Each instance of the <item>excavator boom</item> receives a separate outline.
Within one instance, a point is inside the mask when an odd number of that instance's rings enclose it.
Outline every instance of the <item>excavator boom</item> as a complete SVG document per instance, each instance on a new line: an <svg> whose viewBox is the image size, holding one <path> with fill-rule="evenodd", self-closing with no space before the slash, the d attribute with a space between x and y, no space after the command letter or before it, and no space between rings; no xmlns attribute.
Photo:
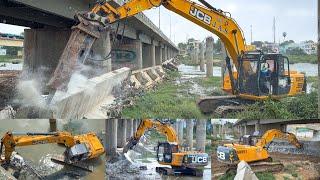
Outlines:
<svg viewBox="0 0 320 180"><path fill-rule="evenodd" d="M104 153L104 148L97 136L93 133L89 133L75 136L71 135L71 133L67 132L40 133L18 133L8 132L2 137L1 142L0 153L2 154L4 146L4 151L5 161L9 163L12 153L15 149L15 147L23 146L27 146L41 144L47 144L52 143L63 144L67 149L65 154L69 161L79 161L87 159L91 159L99 156Z"/></svg>
<svg viewBox="0 0 320 180"><path fill-rule="evenodd" d="M223 11L215 9L203 0L202 1L206 6L201 5L189 0L132 0L117 8L112 7L108 2L103 4L97 3L91 11L83 14L77 14L76 17L80 23L77 26L73 27L73 31L63 53L60 58L59 63L48 85L54 89L65 89L66 87L65 81L69 80L72 73L80 63L85 62L89 54L91 48L95 40L100 37L100 31L113 23L122 19L128 18L146 10L163 5L166 8L178 14L200 26L217 35L221 39L229 53L233 62L238 69L238 57L246 50L245 41L242 31L235 21Z"/></svg>
<svg viewBox="0 0 320 180"><path fill-rule="evenodd" d="M167 141L170 143L178 144L178 139L175 130L169 125L165 123L163 123L159 121L154 121L149 119L146 119L142 120L137 129L133 137L132 136L123 149L123 153L125 153L129 150L133 148L139 141L140 139L144 134L144 133L150 129L154 129L167 137Z"/></svg>

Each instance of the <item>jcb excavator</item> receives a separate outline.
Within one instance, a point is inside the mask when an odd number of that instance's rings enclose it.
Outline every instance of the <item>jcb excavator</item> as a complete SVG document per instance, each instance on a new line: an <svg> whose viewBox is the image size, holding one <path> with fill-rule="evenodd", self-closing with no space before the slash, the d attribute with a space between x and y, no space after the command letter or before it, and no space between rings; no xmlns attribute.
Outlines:
<svg viewBox="0 0 320 180"><path fill-rule="evenodd" d="M299 149L303 148L302 144L298 141L295 135L291 133L285 132L275 129L271 129L266 132L261 138L256 139L258 136L246 135L240 138L240 144L234 144L236 143L229 144L225 144L222 146L218 146L217 151L217 157L219 161L226 164L235 165L241 161L245 161L249 163L261 162L262 161L268 162L272 162L272 159L269 155L268 150L268 145L275 139L284 139ZM254 140L255 138L257 141L254 145ZM258 163L254 165L259 165ZM268 164L263 164L266 165Z"/></svg>
<svg viewBox="0 0 320 180"><path fill-rule="evenodd" d="M166 123L161 122L148 119L143 119L133 137L130 138L123 150L123 153L127 153L127 151L131 149L136 145L147 130L154 129L167 137L167 142L159 142L156 149L157 155L157 161L162 165L169 165L173 168L161 167L157 167L156 171L162 174L169 175L184 175L203 176L203 167L208 165L208 155L207 153L191 151L181 151L178 143L178 139L175 130L171 126Z"/></svg>
<svg viewBox="0 0 320 180"><path fill-rule="evenodd" d="M201 110L205 113L210 113L214 111L222 114L231 110L237 110L240 104L246 102L252 102L269 98L278 99L287 96L293 96L302 93L306 91L306 80L305 75L294 71L290 71L288 58L280 54L275 53L267 54L260 51L250 51L252 48L246 45L244 36L242 30L231 16L231 14L215 8L204 0L198 0L203 4L201 5L189 0L131 0L119 7L115 8L105 1L96 4L90 12L80 13L75 16L79 24L73 27L73 31L56 69L51 79L48 84L52 89L65 89L72 73L78 63L82 63L86 61L93 43L96 39L100 37L100 31L105 28L110 24L120 20L128 18L146 10L162 5L169 10L174 12L202 27L218 36L225 45L227 53L226 62L226 66L228 74L224 78L223 90L230 95L225 96L205 97L200 99L198 103Z"/></svg>
<svg viewBox="0 0 320 180"><path fill-rule="evenodd" d="M74 136L67 132L38 133L20 133L8 132L1 138L0 155L0 162L5 163L10 163L11 156L16 147L23 146L27 146L41 144L57 143L65 146L66 150L64 154L65 158L67 164L70 164L98 157L104 153L104 147L95 133L90 133L79 135ZM3 146L4 148L4 158L3 155Z"/></svg>

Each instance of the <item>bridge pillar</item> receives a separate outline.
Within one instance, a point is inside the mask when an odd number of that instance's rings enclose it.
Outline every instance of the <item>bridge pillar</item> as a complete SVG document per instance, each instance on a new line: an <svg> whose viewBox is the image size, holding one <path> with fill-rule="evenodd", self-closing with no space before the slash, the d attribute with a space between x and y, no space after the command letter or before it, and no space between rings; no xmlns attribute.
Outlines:
<svg viewBox="0 0 320 180"><path fill-rule="evenodd" d="M118 119L107 119L105 120L106 130L106 140L105 144L106 154L109 155L114 156L116 154L117 146L117 135Z"/></svg>
<svg viewBox="0 0 320 180"><path fill-rule="evenodd" d="M166 61L166 56L165 45L162 45L162 62Z"/></svg>
<svg viewBox="0 0 320 180"><path fill-rule="evenodd" d="M189 119L190 120L186 120L186 143L189 148L189 150L192 150L193 146L193 120Z"/></svg>
<svg viewBox="0 0 320 180"><path fill-rule="evenodd" d="M124 147L126 142L126 136L127 124L127 120L123 119L118 119L118 126L117 133L118 131L117 140L117 147Z"/></svg>
<svg viewBox="0 0 320 180"><path fill-rule="evenodd" d="M133 135L133 119L127 119L127 125L126 136L126 140L130 140L128 139L131 138Z"/></svg>
<svg viewBox="0 0 320 180"><path fill-rule="evenodd" d="M260 122L258 120L255 124L255 131L259 131L260 133Z"/></svg>
<svg viewBox="0 0 320 180"><path fill-rule="evenodd" d="M134 119L133 122L133 133L134 135L136 131L138 126L137 121L137 119Z"/></svg>
<svg viewBox="0 0 320 180"><path fill-rule="evenodd" d="M168 52L168 48L166 44L165 47L165 60L168 60L169 58Z"/></svg>
<svg viewBox="0 0 320 180"><path fill-rule="evenodd" d="M199 55L200 67L200 71L205 72L205 67L204 52L204 46L201 42L199 45Z"/></svg>
<svg viewBox="0 0 320 180"><path fill-rule="evenodd" d="M67 43L71 33L71 29L25 29L24 34L24 64L23 69L29 72L36 73L41 77L41 82L38 84L44 85L49 81L50 76L54 71L58 63L60 57Z"/></svg>
<svg viewBox="0 0 320 180"><path fill-rule="evenodd" d="M110 35L110 31L108 30L104 30L100 32L100 38L97 39L92 46L92 56L91 58L99 60L92 63L99 67L98 68L103 70L104 72L108 72L112 71L111 54L111 48Z"/></svg>
<svg viewBox="0 0 320 180"><path fill-rule="evenodd" d="M143 67L143 50L142 52L143 46L143 42L142 44L141 40L133 40L135 44L136 50L137 50L136 53L137 65L137 69L142 69Z"/></svg>
<svg viewBox="0 0 320 180"><path fill-rule="evenodd" d="M178 139L180 144L182 145L184 141L183 138L183 133L184 125L183 127L184 123L184 120L179 120L178 122L177 120L178 126Z"/></svg>
<svg viewBox="0 0 320 180"><path fill-rule="evenodd" d="M206 67L207 71L206 73L206 77L212 77L213 75L213 55L214 39L211 37L207 37L206 40L206 50L205 54L206 60Z"/></svg>
<svg viewBox="0 0 320 180"><path fill-rule="evenodd" d="M155 66L155 45L153 44L145 44L144 42L143 47L143 68L145 68Z"/></svg>
<svg viewBox="0 0 320 180"><path fill-rule="evenodd" d="M196 150L199 150L204 152L205 150L206 134L206 120L197 120L196 129Z"/></svg>
<svg viewBox="0 0 320 180"><path fill-rule="evenodd" d="M162 50L161 45L157 46L156 45L155 51L155 55L156 65L161 65L162 63Z"/></svg>

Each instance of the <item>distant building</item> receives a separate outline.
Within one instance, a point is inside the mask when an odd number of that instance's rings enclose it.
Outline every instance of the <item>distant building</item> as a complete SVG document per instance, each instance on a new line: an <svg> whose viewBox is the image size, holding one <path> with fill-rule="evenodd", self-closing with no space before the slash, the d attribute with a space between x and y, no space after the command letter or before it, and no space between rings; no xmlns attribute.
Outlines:
<svg viewBox="0 0 320 180"><path fill-rule="evenodd" d="M6 54L6 49L2 49L2 46L0 46L0 56L5 56Z"/></svg>
<svg viewBox="0 0 320 180"><path fill-rule="evenodd" d="M274 43L266 42L262 44L262 50L264 50L270 53L278 53L280 52L280 48L278 43Z"/></svg>
<svg viewBox="0 0 320 180"><path fill-rule="evenodd" d="M304 42L296 43L292 43L284 45L281 45L280 48L280 53L286 54L288 51L289 50L293 49L298 48L302 49L305 53L309 55L316 54L317 54L317 44L315 42L311 41L302 41Z"/></svg>
<svg viewBox="0 0 320 180"><path fill-rule="evenodd" d="M309 55L313 54L317 54L317 44L315 42L311 41L305 41L300 43L299 44L299 48L301 48L305 53Z"/></svg>

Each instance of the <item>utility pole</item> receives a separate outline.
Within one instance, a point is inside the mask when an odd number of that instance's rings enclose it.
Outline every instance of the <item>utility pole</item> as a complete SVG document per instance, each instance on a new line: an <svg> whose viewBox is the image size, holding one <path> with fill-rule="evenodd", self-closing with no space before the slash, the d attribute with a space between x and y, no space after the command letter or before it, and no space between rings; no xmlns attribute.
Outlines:
<svg viewBox="0 0 320 180"><path fill-rule="evenodd" d="M250 24L251 34L251 44L252 46L253 38L252 25L251 26Z"/></svg>
<svg viewBox="0 0 320 180"><path fill-rule="evenodd" d="M161 16L160 8L162 7L159 7L159 30L160 28L161 21L160 14Z"/></svg>
<svg viewBox="0 0 320 180"><path fill-rule="evenodd" d="M170 41L171 39L171 14L169 14L170 22Z"/></svg>
<svg viewBox="0 0 320 180"><path fill-rule="evenodd" d="M318 118L320 118L320 36L319 38L320 32L320 0L318 0L318 42L317 47L318 63L318 73L319 71L318 76Z"/></svg>
<svg viewBox="0 0 320 180"><path fill-rule="evenodd" d="M274 45L276 42L276 21L274 16L273 21L273 35Z"/></svg>

